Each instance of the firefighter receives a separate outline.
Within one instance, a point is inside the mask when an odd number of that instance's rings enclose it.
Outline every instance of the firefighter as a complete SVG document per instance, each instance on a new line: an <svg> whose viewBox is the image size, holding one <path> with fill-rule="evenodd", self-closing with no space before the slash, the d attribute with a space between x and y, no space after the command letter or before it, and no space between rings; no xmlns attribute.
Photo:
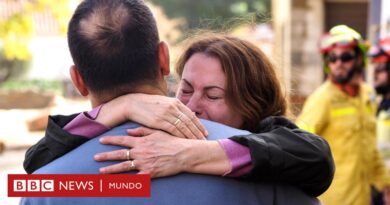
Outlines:
<svg viewBox="0 0 390 205"><path fill-rule="evenodd" d="M377 127L378 147L380 151L383 155L389 170L390 166L390 36L388 36L382 39L381 39L378 45L372 47L369 51L369 55L371 62L374 66L374 84L377 94L381 97L381 101L378 108L377 113ZM382 204L382 198L379 194L374 196L374 204L377 205ZM376 190L373 191L376 193Z"/></svg>
<svg viewBox="0 0 390 205"><path fill-rule="evenodd" d="M327 79L313 94L309 96L297 121L302 128L322 136L329 142L335 162L336 170L334 179L330 187L319 199L326 205L369 205L371 200L371 191L370 186L375 183L377 190L389 189L390 177L385 167L384 162L376 146L375 92L362 80L367 60L367 53L368 47L362 39L360 34L348 26L338 25L322 36L320 46L320 51L323 55L325 72L327 73Z"/></svg>

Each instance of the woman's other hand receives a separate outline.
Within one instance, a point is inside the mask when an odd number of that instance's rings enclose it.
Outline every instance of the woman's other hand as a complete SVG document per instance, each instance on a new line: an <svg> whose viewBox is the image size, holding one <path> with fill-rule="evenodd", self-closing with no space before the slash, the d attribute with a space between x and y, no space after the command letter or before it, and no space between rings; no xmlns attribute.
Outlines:
<svg viewBox="0 0 390 205"><path fill-rule="evenodd" d="M138 133L138 135L132 136L118 136L104 137L100 139L101 143L121 146L131 148L102 153L95 154L95 160L98 161L126 160L117 164L101 168L100 172L105 174L110 173L117 173L135 170L140 170L139 174L149 174L153 177L160 177L174 175L185 170L186 170L187 163L182 154L187 147L186 139L178 138L162 131L145 128L139 128L130 130L130 134Z"/></svg>
<svg viewBox="0 0 390 205"><path fill-rule="evenodd" d="M193 139L204 139L207 135L207 131L195 114L178 99L164 96L156 95L136 94L129 95L128 102L133 105L130 109L135 109L137 112L133 110L128 110L128 119L136 119L137 122L151 128L160 129L178 137Z"/></svg>

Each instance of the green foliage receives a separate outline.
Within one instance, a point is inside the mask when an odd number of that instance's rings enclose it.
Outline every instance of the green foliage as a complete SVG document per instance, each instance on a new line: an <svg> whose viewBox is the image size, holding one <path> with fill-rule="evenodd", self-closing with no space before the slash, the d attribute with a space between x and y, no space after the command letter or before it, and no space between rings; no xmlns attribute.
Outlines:
<svg viewBox="0 0 390 205"><path fill-rule="evenodd" d="M60 32L66 33L67 24L72 12L70 5L78 0L37 0L33 1L14 1L15 5L20 6L20 10L17 11L4 20L0 20L0 82L4 81L12 77L18 77L23 75L23 71L27 71L26 66L28 66L32 56L29 46L35 32L33 18L33 14L43 12L50 11L53 16L58 22Z"/></svg>
<svg viewBox="0 0 390 205"><path fill-rule="evenodd" d="M4 57L8 60L28 60L31 58L31 54L28 48L29 44L34 33L34 27L32 17L33 13L37 13L42 12L47 10L51 11L54 18L58 21L60 29L64 33L66 30L67 22L71 15L70 2L72 0L58 0L54 1L50 0L38 0L33 2L27 1L20 2L21 6L20 10L9 17L4 21L0 21L0 39L3 43L3 51Z"/></svg>
<svg viewBox="0 0 390 205"><path fill-rule="evenodd" d="M32 16L27 16L21 13L17 13L10 16L7 21L0 22L0 38L3 42L2 52L6 60L27 60L31 58L31 54L28 48L28 45L31 39L33 32Z"/></svg>
<svg viewBox="0 0 390 205"><path fill-rule="evenodd" d="M43 92L48 91L53 92L58 95L62 95L63 93L63 85L61 81L44 80L40 80L20 81L16 81L10 80L0 84L0 90L5 91L18 91L33 90Z"/></svg>
<svg viewBox="0 0 390 205"><path fill-rule="evenodd" d="M184 17L187 22L187 27L190 29L200 28L215 29L222 29L228 26L232 18L237 18L245 21L262 22L266 20L262 19L270 13L270 0L248 0L244 1L240 0L195 0L150 0L155 4L163 7L167 15L172 18L179 18Z"/></svg>

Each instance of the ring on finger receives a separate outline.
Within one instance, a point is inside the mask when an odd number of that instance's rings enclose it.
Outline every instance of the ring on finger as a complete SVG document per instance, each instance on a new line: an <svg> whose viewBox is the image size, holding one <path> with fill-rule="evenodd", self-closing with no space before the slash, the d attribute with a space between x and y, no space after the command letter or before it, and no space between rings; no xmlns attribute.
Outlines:
<svg viewBox="0 0 390 205"><path fill-rule="evenodd" d="M132 160L128 161L130 162L130 170L136 169L135 168L135 162L134 161L136 160Z"/></svg>
<svg viewBox="0 0 390 205"><path fill-rule="evenodd" d="M184 115L184 113L182 111L178 116L177 118L181 120L181 119Z"/></svg>
<svg viewBox="0 0 390 205"><path fill-rule="evenodd" d="M129 160L130 160L130 149L128 149L126 153L126 159Z"/></svg>
<svg viewBox="0 0 390 205"><path fill-rule="evenodd" d="M179 124L181 122L180 118L177 118L175 122L174 123L175 126Z"/></svg>

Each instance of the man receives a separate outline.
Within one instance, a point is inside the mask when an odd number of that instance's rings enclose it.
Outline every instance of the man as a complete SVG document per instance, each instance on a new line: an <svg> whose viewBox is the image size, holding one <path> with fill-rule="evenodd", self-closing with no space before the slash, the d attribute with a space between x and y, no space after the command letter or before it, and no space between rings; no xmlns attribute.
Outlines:
<svg viewBox="0 0 390 205"><path fill-rule="evenodd" d="M388 169L390 164L390 35L388 37L381 39L378 45L375 46L370 49L369 54L371 61L374 65L374 84L376 92L382 97L379 107L377 111L377 125L378 147L381 152L384 156ZM382 199L379 194L375 199L375 204L383 204Z"/></svg>
<svg viewBox="0 0 390 205"><path fill-rule="evenodd" d="M336 170L334 179L330 187L319 199L325 204L340 205L350 204L357 205L365 205L370 204L370 185L375 183L380 190L390 185L390 179L381 157L376 147L375 116L375 95L367 85L362 81L366 59L367 47L363 42L359 33L343 24L332 28L321 40L321 52L323 56L325 69L328 75L326 80L307 100L297 121L300 126L325 138L329 143L335 160Z"/></svg>
<svg viewBox="0 0 390 205"><path fill-rule="evenodd" d="M378 123L378 139L380 143L390 142L390 95L390 36L382 39L378 45L371 48L369 54L371 58L371 61L374 65L374 84L376 92L382 97L379 107L377 111ZM390 151L388 146L387 148L388 152ZM384 145L384 149L387 147Z"/></svg>
<svg viewBox="0 0 390 205"><path fill-rule="evenodd" d="M169 56L167 46L163 43L159 42L157 29L152 14L141 0L86 0L79 5L69 25L68 37L70 50L75 64L71 69L71 77L74 84L83 96L89 95L93 108L122 94L135 92L162 95L166 94L166 87L164 78L169 72ZM152 181L151 198L32 198L23 198L20 204L162 204L316 204L317 200L306 196L300 191L290 187L276 184L258 184L219 177L190 174L181 174L176 176L156 179ZM98 173L100 168L111 163L98 163L93 159L96 153L119 149L114 146L104 146L98 142L101 137L107 135L125 135L128 128L133 128L138 125L130 122L113 129L99 137L90 140L71 152L35 172L39 174L48 173ZM214 123L204 121L209 133L209 139L217 139L216 136L223 137L247 133Z"/></svg>

